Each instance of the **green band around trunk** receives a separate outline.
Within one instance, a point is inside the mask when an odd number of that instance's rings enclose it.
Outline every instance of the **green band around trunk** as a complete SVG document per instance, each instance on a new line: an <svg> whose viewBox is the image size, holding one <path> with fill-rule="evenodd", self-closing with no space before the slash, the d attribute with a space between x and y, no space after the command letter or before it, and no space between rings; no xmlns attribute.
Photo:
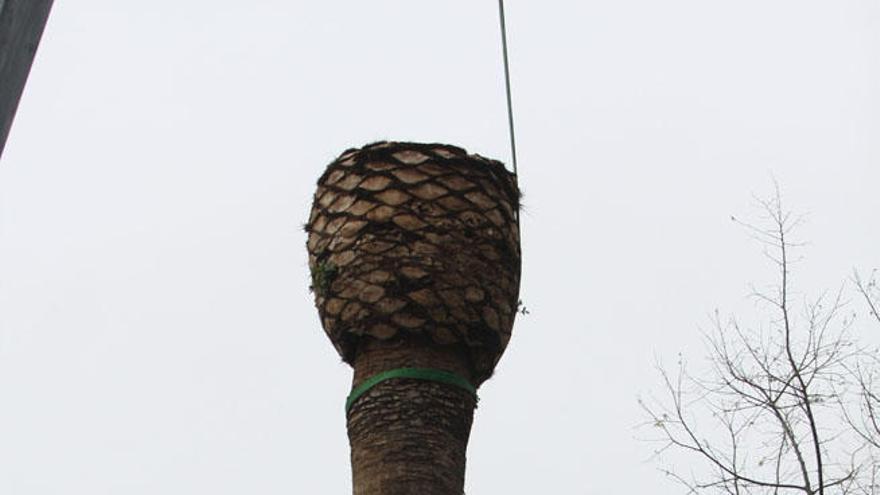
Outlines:
<svg viewBox="0 0 880 495"><path fill-rule="evenodd" d="M429 368L397 368L377 374L369 378L353 389L346 401L346 413L348 413L355 402L373 387L378 384L386 380L394 378L405 378L432 381L446 384L461 388L473 395L476 402L478 399L476 389L468 380L456 374L446 371Z"/></svg>

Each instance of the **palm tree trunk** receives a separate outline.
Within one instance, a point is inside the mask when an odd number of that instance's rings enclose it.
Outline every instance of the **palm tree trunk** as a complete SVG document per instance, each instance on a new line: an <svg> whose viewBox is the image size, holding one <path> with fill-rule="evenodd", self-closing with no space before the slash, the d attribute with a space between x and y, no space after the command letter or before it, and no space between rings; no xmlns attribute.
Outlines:
<svg viewBox="0 0 880 495"><path fill-rule="evenodd" d="M350 443L354 495L459 495L463 493L467 445L475 406L475 397L465 390L437 382L405 378L396 378L379 383L354 403L348 415L347 424ZM366 379L384 371L404 367L434 368L455 373L467 379L472 379L466 351L459 345L439 346L412 338L388 341L381 341L367 338L362 341L355 361L354 388Z"/></svg>
<svg viewBox="0 0 880 495"><path fill-rule="evenodd" d="M474 388L490 377L509 340L518 300L520 265L518 225L519 194L515 177L499 163L450 145L382 142L344 152L321 176L306 229L312 285L323 328L344 361L354 366L353 403L346 406L355 495L462 495L467 446L475 405ZM382 373L403 368L429 369L397 371L394 379ZM375 376L378 382L361 395L361 385L370 386ZM447 371L466 382L431 370ZM416 371L419 378L399 377ZM431 379L451 380L449 384L436 382Z"/></svg>

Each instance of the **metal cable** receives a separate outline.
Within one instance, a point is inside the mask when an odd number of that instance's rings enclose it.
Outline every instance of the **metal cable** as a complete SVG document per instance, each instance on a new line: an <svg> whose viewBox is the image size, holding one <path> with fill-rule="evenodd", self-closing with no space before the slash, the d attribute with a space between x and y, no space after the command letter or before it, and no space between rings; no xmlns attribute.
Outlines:
<svg viewBox="0 0 880 495"><path fill-rule="evenodd" d="M516 181L518 194L521 194L519 187L519 180L517 164L516 145L514 127L514 120L512 102L508 51L505 16L504 11L504 4L503 0L499 0L499 14L502 42L507 107L512 164L514 175ZM522 235L520 222L521 210L521 204L518 203L515 215L517 234L517 239L520 246L520 256L522 253Z"/></svg>
<svg viewBox="0 0 880 495"><path fill-rule="evenodd" d="M506 92L510 142L512 159L513 172L517 175L517 161L513 111L512 104L509 64L508 50L504 9L504 4L503 0L499 0L499 12L501 31Z"/></svg>

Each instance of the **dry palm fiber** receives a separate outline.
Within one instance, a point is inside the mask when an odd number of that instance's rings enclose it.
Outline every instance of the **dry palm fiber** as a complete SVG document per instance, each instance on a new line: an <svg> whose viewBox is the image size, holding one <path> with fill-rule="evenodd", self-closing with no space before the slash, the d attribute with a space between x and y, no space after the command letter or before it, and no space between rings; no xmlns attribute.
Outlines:
<svg viewBox="0 0 880 495"><path fill-rule="evenodd" d="M310 218L306 226L312 286L323 327L342 358L351 365L364 338L386 341L413 338L440 346L461 345L467 350L474 380L477 386L490 376L508 342L517 307L520 272L520 251L517 226L519 195L515 178L502 164L450 145L388 142L381 142L344 152L320 177Z"/></svg>

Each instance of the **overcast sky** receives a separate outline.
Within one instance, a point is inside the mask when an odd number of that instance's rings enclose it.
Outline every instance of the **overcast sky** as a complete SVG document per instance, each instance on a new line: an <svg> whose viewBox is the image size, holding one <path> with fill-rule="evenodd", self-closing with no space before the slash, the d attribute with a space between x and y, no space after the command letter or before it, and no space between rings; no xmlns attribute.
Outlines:
<svg viewBox="0 0 880 495"><path fill-rule="evenodd" d="M449 142L504 161L509 160L496 1L384 1L81 0L56 2L0 166L0 493L14 495L350 493L350 473L343 407L352 375L324 337L309 293L303 230L316 180L328 162L346 148L381 139ZM524 210L522 299L531 314L518 319L510 346L493 379L484 384L469 446L467 493L676 493L649 459L652 447L639 441L637 396L658 388L654 356L672 361L679 350L700 361L701 331L715 307L758 323L763 315L747 297L749 286L773 283L773 273L758 247L729 216L756 219L751 195L768 196L775 176L790 208L809 215L798 236L809 243L793 276L802 297L838 287L853 270L880 267L880 3L876 0L667 0L545 1L508 0L507 9Z"/></svg>

